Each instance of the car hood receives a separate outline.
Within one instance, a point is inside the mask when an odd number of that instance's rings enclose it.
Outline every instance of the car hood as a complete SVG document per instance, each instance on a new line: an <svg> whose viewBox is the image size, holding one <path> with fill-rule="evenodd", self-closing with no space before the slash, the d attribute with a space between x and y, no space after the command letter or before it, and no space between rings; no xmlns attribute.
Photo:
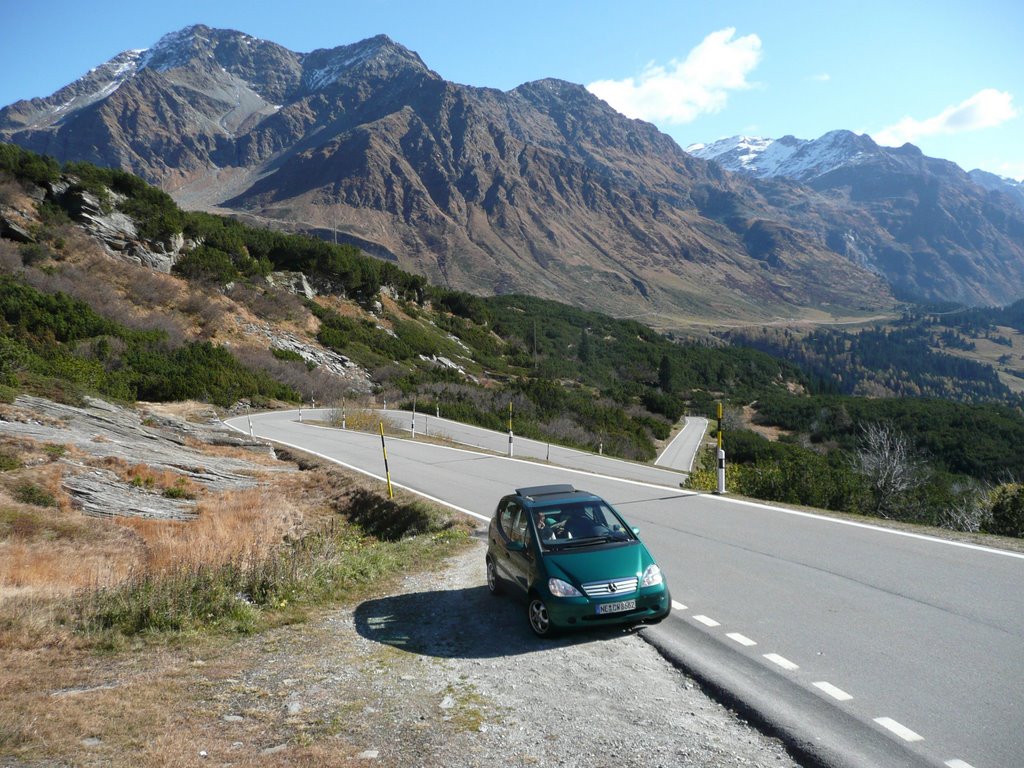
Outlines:
<svg viewBox="0 0 1024 768"><path fill-rule="evenodd" d="M654 561L643 545L639 542L625 545L544 553L544 559L549 576L562 579L577 585L598 581L635 576L639 577L647 566Z"/></svg>

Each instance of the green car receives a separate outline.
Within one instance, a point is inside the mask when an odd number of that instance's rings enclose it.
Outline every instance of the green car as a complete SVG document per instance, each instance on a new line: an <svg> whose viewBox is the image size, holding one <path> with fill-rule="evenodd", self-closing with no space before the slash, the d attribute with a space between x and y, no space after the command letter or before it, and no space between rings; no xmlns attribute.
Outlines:
<svg viewBox="0 0 1024 768"><path fill-rule="evenodd" d="M505 589L527 598L527 616L531 629L540 637L564 629L613 624L654 624L665 618L671 611L671 597L662 572L634 529L602 498L569 485L551 485L519 489L501 499L489 527L486 571L488 588L493 595Z"/></svg>

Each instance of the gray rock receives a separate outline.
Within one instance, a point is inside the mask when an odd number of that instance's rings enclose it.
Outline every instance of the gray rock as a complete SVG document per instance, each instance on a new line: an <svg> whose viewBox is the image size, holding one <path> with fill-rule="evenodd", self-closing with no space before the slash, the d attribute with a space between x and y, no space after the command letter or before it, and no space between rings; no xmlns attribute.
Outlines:
<svg viewBox="0 0 1024 768"><path fill-rule="evenodd" d="M74 448L89 457L98 458L112 457L132 463L143 463L156 471L170 471L185 478L200 487L215 492L257 487L256 472L293 471L290 465L269 466L233 456L222 456L204 451L191 445L228 445L274 456L269 444L239 434L216 420L198 424L167 416L150 416L97 399L87 398L84 406L76 407L22 394L2 414L4 433ZM60 461L67 466L64 476L64 488L84 514L101 517L129 516L176 520L193 519L196 514L196 501L187 499L167 498L155 490L136 487L124 482L111 470L90 464L87 459L75 458L69 451Z"/></svg>

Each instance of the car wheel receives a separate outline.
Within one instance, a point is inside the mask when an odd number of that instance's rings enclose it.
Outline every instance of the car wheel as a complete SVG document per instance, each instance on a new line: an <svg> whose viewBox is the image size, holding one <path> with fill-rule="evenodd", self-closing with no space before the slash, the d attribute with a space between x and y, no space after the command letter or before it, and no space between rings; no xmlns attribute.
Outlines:
<svg viewBox="0 0 1024 768"><path fill-rule="evenodd" d="M554 628L551 623L547 608L544 602L538 597L530 597L530 599L527 610L528 621L532 630L537 636L544 637L550 636L554 634Z"/></svg>
<svg viewBox="0 0 1024 768"><path fill-rule="evenodd" d="M488 555L486 558L486 573L487 585L489 592L493 595L499 595L502 591L502 587L499 575L498 577L493 559Z"/></svg>

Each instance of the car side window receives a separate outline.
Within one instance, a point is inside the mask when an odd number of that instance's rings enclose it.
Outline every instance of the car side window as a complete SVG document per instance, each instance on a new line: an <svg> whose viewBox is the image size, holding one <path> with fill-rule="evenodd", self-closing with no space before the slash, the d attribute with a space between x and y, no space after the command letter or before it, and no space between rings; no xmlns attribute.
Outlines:
<svg viewBox="0 0 1024 768"><path fill-rule="evenodd" d="M528 525L528 513L520 508L513 524L511 539L514 542L526 543L526 533Z"/></svg>
<svg viewBox="0 0 1024 768"><path fill-rule="evenodd" d="M513 526L516 519L516 514L520 508L518 504L511 500L506 502L500 518L500 526L502 531L506 538L510 539L514 539L514 530Z"/></svg>

